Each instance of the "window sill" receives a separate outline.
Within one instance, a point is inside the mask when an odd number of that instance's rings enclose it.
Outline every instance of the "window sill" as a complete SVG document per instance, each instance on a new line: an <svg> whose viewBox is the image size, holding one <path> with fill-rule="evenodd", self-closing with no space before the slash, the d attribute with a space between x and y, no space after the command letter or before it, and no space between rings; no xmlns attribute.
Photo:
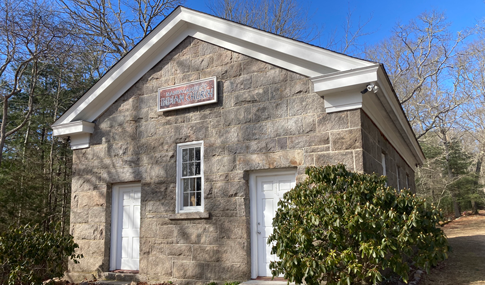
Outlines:
<svg viewBox="0 0 485 285"><path fill-rule="evenodd" d="M182 220L201 219L207 219L210 217L210 213L208 212L187 212L185 213L181 213L173 214L168 217L171 220Z"/></svg>

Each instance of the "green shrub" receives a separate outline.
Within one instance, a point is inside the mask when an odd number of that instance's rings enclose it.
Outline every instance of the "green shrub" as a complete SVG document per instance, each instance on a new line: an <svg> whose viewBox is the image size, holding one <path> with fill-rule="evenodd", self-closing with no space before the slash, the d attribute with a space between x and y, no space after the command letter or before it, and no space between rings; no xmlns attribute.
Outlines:
<svg viewBox="0 0 485 285"><path fill-rule="evenodd" d="M342 164L337 166L311 167L306 170L307 179L285 194L280 203L273 222L274 230L267 243L273 243L272 253L277 255L280 260L270 264L273 276L281 274L291 282L302 283L302 279L309 285L319 285L321 281L327 280L329 284L344 284L375 283L382 280L381 272L385 269L390 269L407 281L409 269L404 257L412 258L416 265L426 269L447 257L448 245L443 232L435 226L443 217L440 211L406 190L398 191L385 185L386 178L375 174L361 174L348 172Z"/></svg>
<svg viewBox="0 0 485 285"><path fill-rule="evenodd" d="M6 231L0 234L0 284L18 285L23 284L42 284L43 281L56 277L62 277L67 268L67 259L72 258L76 264L82 255L75 255L75 249L79 247L73 240L71 235L62 235L59 227L49 232L45 232L37 226L33 227L27 225L18 227L11 227Z"/></svg>

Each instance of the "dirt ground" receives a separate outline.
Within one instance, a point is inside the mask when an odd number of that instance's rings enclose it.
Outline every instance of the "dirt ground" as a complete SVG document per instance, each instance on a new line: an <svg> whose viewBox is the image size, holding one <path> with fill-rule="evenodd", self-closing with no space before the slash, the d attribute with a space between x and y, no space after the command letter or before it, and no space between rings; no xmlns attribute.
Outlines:
<svg viewBox="0 0 485 285"><path fill-rule="evenodd" d="M420 284L423 285L447 285L456 284L485 285L485 211L480 211L480 215L468 216L462 217L444 226L443 228L448 238L449 244L453 249L449 254L449 258L437 267L430 270L429 274L426 275Z"/></svg>

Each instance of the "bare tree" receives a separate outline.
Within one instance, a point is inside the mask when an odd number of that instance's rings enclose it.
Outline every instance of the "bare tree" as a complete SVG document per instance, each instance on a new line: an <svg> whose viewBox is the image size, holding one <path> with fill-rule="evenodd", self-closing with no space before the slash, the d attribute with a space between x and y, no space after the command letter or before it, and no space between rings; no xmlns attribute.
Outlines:
<svg viewBox="0 0 485 285"><path fill-rule="evenodd" d="M43 67L43 63L65 51L70 34L68 29L62 25L62 21L46 2L34 1L3 0L0 4L0 40L2 44L0 48L0 103L2 107L1 112L2 116L0 124L0 148L2 152L0 156L0 165L1 163L6 139L21 129L29 120L34 108L34 98L36 94L37 78ZM11 100L20 96L28 98L22 118L15 126L9 116L11 111L9 104Z"/></svg>
<svg viewBox="0 0 485 285"><path fill-rule="evenodd" d="M68 14L76 28L76 33L83 36L87 48L93 51L91 53L97 55L96 60L102 59L104 62L104 69L108 68L116 61L128 52L140 40L150 33L161 20L178 5L182 4L185 0L128 0L124 1L120 0L58 0L63 7L63 10Z"/></svg>
<svg viewBox="0 0 485 285"><path fill-rule="evenodd" d="M318 29L310 24L309 19L308 9L303 9L299 4L297 0L250 0L246 1L234 0L209 0L208 5L211 10L215 15L232 21L250 26L279 35L285 36L293 39L311 41L318 37Z"/></svg>
<svg viewBox="0 0 485 285"><path fill-rule="evenodd" d="M436 127L438 122L443 115L458 108L470 99L469 94L463 92L464 75L466 71L466 63L458 60L464 51L465 41L472 32L461 32L454 36L448 30L449 25L443 14L434 12L430 13L424 13L407 25L397 25L391 37L379 44L368 49L366 55L370 59L384 63L394 87L418 138L420 138Z"/></svg>

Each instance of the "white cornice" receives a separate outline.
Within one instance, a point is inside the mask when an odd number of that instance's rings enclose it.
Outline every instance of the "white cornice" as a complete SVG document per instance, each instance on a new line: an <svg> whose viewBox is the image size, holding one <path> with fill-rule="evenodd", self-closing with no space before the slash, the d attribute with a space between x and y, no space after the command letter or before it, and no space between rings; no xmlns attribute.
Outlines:
<svg viewBox="0 0 485 285"><path fill-rule="evenodd" d="M422 165L425 158L397 98L394 93L380 64L366 67L310 78L314 85L314 92L324 97L326 112L330 113L362 108L370 118L385 135L388 140L410 166L415 169L416 165ZM371 91L363 93L369 83L375 83L379 88L376 94Z"/></svg>
<svg viewBox="0 0 485 285"><path fill-rule="evenodd" d="M53 135L56 136L65 138L70 137L71 149L77 149L88 148L90 145L90 139L91 135L94 131L95 124L90 122L82 121L76 121L72 122L55 126L52 126L53 130Z"/></svg>

